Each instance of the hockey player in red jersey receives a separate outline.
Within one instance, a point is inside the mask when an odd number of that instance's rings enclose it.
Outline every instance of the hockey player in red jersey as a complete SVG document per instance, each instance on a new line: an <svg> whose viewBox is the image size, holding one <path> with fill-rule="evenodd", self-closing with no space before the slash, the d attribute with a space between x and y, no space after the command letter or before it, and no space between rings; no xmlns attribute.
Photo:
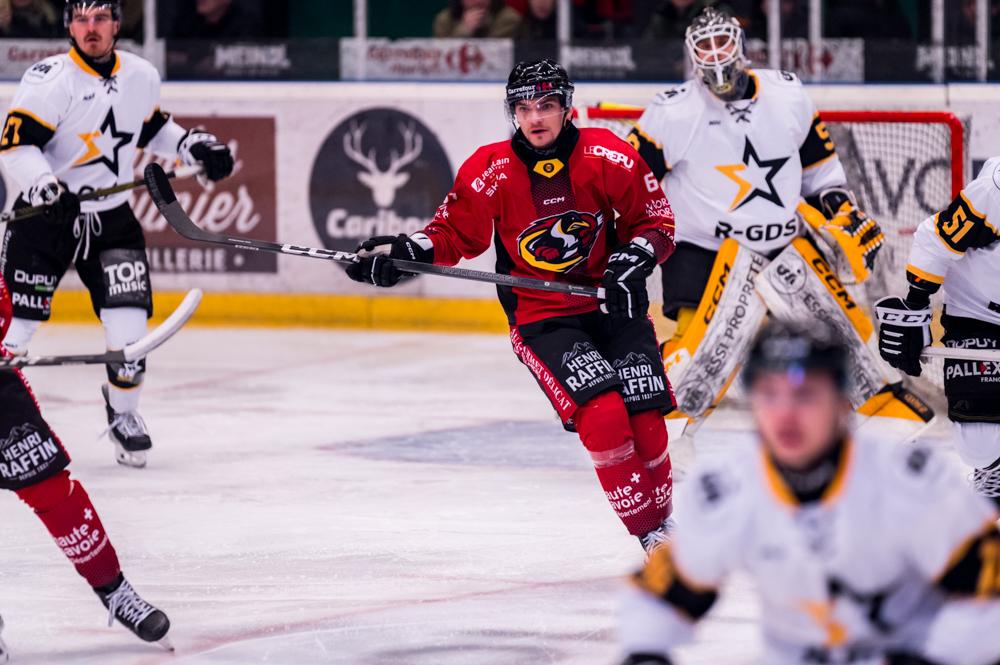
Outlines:
<svg viewBox="0 0 1000 665"><path fill-rule="evenodd" d="M604 287L602 300L500 285L497 293L508 317L513 351L534 376L568 430L577 431L593 461L600 484L625 527L649 550L668 535L670 528L672 477L663 415L674 407L673 395L660 362L654 328L648 316L647 278L673 251L674 215L654 175L631 146L604 129L578 129L571 121L573 85L562 67L549 60L519 63L510 74L506 91L507 110L516 130L513 139L481 147L461 167L452 190L424 231L411 236L375 237L362 244L364 251L391 244L388 257L450 266L496 247L498 273ZM413 275L401 273L384 254L369 254L347 270L352 279L387 287Z"/></svg>
<svg viewBox="0 0 1000 665"><path fill-rule="evenodd" d="M123 576L116 553L98 514L82 484L71 478L67 467L70 461L67 451L43 418L29 384L19 370L0 370L0 474L0 489L11 490L35 512L79 574L89 583L112 617L145 641L158 642L169 648L165 637L171 624L165 614L141 598ZM12 318L12 300L4 280L0 275L0 343L6 334ZM0 662L4 662L5 649L0 642ZM8 358L9 354L0 344L0 356Z"/></svg>

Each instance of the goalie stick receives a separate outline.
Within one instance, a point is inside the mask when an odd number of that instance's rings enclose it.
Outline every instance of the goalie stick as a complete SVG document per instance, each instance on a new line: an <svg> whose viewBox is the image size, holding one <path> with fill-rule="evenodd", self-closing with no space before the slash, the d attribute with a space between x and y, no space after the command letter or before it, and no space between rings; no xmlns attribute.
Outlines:
<svg viewBox="0 0 1000 665"><path fill-rule="evenodd" d="M152 198L161 213L171 227L183 237L203 242L214 243L251 251L265 251L332 261L339 263L356 263L360 257L355 253L345 252L229 236L204 231L193 222L178 202L170 184L168 176L158 164L152 163L145 168L145 179ZM436 275L521 288L525 288L597 298L602 296L602 289L587 286L452 267L441 266L419 262L392 259L393 264L402 271Z"/></svg>
<svg viewBox="0 0 1000 665"><path fill-rule="evenodd" d="M61 366L131 362L140 359L159 347L176 334L194 314L202 298L202 290L194 289L188 292L180 304L162 323L149 333L134 343L126 345L124 349L95 354L29 357L25 356L0 358L0 370L14 370L26 367L51 366Z"/></svg>
<svg viewBox="0 0 1000 665"><path fill-rule="evenodd" d="M121 184L101 190L96 190L79 193L80 202L95 200L140 187L147 183L143 177L130 182ZM13 210L0 214L0 223L6 223L17 222L43 214L47 206L41 205ZM201 174L203 166L197 166L187 166L179 167L173 171L165 172L165 178L186 178Z"/></svg>

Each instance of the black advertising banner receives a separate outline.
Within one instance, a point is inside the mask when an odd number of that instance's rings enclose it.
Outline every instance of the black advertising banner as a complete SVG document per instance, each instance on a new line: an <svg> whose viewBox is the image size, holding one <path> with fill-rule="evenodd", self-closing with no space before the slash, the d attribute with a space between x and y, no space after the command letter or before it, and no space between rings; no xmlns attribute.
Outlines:
<svg viewBox="0 0 1000 665"><path fill-rule="evenodd" d="M296 39L298 40L220 43L206 41L168 40L166 58L167 79L179 80L338 80L340 71L339 60L339 41L335 39Z"/></svg>

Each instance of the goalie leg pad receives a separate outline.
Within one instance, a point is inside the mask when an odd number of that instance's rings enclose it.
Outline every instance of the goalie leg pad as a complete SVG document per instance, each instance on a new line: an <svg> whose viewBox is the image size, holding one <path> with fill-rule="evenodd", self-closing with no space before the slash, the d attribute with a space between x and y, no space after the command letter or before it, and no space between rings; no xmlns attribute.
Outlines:
<svg viewBox="0 0 1000 665"><path fill-rule="evenodd" d="M975 422L1000 423L1000 362L944 359L944 386L949 408L949 418L956 422ZM1000 326L969 318L952 316L945 311L941 321L945 331L942 341L950 348L993 350L1000 349Z"/></svg>
<svg viewBox="0 0 1000 665"><path fill-rule="evenodd" d="M692 420L703 418L720 402L742 363L766 315L766 307L755 292L758 279L769 263L764 256L742 247L733 239L727 239L720 246L706 287L691 322L680 339L663 357L668 378L675 391L678 406L676 417L686 417Z"/></svg>
<svg viewBox="0 0 1000 665"><path fill-rule="evenodd" d="M41 415L35 398L20 372L3 370L0 374L0 403L3 407L0 411L0 488L17 491L41 482L56 475L68 466L70 458L59 438L53 433Z"/></svg>

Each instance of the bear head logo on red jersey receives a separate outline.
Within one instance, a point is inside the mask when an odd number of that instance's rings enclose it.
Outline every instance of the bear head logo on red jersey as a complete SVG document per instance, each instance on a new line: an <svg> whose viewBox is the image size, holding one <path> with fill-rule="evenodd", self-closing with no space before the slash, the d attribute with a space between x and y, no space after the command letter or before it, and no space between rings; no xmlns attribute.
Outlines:
<svg viewBox="0 0 1000 665"><path fill-rule="evenodd" d="M531 266L545 270L556 272L567 272L586 260L593 248L603 223L603 215L599 212L595 214L576 211L567 212L537 220L528 226L518 237L518 248L520 256Z"/></svg>

